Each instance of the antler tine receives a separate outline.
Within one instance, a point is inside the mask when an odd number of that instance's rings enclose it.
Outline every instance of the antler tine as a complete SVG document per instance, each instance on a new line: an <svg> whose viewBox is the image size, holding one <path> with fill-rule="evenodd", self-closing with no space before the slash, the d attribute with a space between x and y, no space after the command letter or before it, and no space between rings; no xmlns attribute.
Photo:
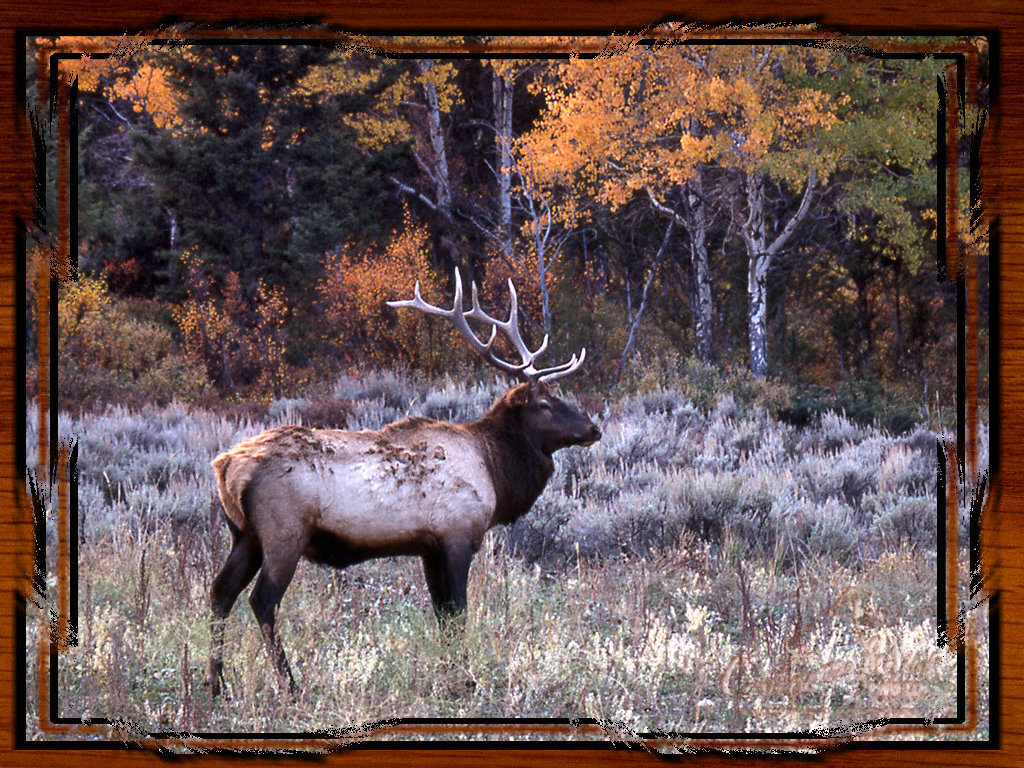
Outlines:
<svg viewBox="0 0 1024 768"><path fill-rule="evenodd" d="M489 324L491 331L489 339L486 346L490 350L496 338L499 322L486 314L481 308L479 303L477 287L475 281L471 281L471 295L472 305L471 309L468 313L464 313L467 318L479 319Z"/></svg>
<svg viewBox="0 0 1024 768"><path fill-rule="evenodd" d="M462 299L463 295L461 276L456 266L455 273L455 293L453 307L449 310L434 306L423 300L420 291L418 280L414 288L414 298L409 300L386 301L389 306L397 308L407 307L449 319L477 353L494 366L507 373L518 375L525 366L511 364L495 356L492 350L492 346L496 338L496 328L492 325L490 337L486 343L481 341L469 325L466 319L474 314L464 312Z"/></svg>
<svg viewBox="0 0 1024 768"><path fill-rule="evenodd" d="M574 353L568 362L555 366L537 371L537 378L538 382L549 382L567 376L572 373L580 367L584 361L586 356L586 348L581 348L579 358Z"/></svg>
<svg viewBox="0 0 1024 768"><path fill-rule="evenodd" d="M489 315L480 308L475 281L472 283L473 297L473 307L465 316L490 324L494 328L500 328L523 360L516 368L523 372L525 380L535 380L534 370L532 363L547 347L549 339L546 334L541 344L536 350L531 351L522 338L518 322L518 298L513 282L509 278L510 307L508 320L502 321Z"/></svg>
<svg viewBox="0 0 1024 768"><path fill-rule="evenodd" d="M422 299L420 289L420 282L417 280L414 287L414 298L410 300L394 300L384 302L389 306L396 308L405 307L409 307L414 308L429 314L444 316L448 316L448 311L442 309L429 304Z"/></svg>
<svg viewBox="0 0 1024 768"><path fill-rule="evenodd" d="M531 351L523 339L518 323L518 297L513 282L509 278L510 307L508 320L502 321L487 314L480 306L475 280L471 282L471 308L467 313L463 306L463 291L460 271L456 266L454 300L451 311L428 304L422 299L418 280L415 285L413 299L385 302L392 307L408 307L450 319L475 350L489 363L506 373L512 374L527 382L547 382L565 376L575 371L583 362L587 350L582 349L578 358L575 353L568 362L547 368L538 369L533 364L535 359L547 349L550 339L547 333L536 350ZM522 359L522 363L514 364L497 357L492 349L499 329L503 332ZM469 325L468 318L489 324L491 332L487 342L482 342Z"/></svg>

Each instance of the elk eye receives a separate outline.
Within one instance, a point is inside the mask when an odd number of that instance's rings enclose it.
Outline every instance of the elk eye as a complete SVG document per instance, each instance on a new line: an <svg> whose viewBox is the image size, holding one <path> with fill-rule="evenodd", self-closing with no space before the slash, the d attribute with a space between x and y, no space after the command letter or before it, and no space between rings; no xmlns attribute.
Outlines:
<svg viewBox="0 0 1024 768"><path fill-rule="evenodd" d="M546 401L542 401L539 403L539 407L544 410L550 411L551 409L551 404Z"/></svg>

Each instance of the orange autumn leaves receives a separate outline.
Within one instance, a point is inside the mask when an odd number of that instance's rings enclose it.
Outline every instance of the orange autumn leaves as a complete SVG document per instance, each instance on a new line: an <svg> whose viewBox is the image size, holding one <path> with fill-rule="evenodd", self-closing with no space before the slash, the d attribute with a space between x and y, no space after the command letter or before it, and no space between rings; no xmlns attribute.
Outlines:
<svg viewBox="0 0 1024 768"><path fill-rule="evenodd" d="M70 36L48 40L41 38L36 39L38 55L67 51L77 56L60 60L60 72L75 80L80 90L98 93L111 100L124 100L136 115L148 115L156 129L179 131L185 123L179 109L179 100L167 79L167 71L155 54L159 47L152 47L150 38L140 36L136 38L99 36L87 37ZM181 56L189 56L188 48L181 48Z"/></svg>
<svg viewBox="0 0 1024 768"><path fill-rule="evenodd" d="M414 221L406 210L402 231L396 231L382 251L363 249L350 246L324 256L322 274L315 286L315 301L324 321L321 341L344 356L343 363L384 366L397 364L436 367L436 352L432 329L426 326L418 313L388 312L383 311L385 301L412 296L415 284L419 281L422 294L427 301L439 302L445 291L443 282L431 267L428 230L422 225Z"/></svg>
<svg viewBox="0 0 1024 768"><path fill-rule="evenodd" d="M623 205L638 191L650 190L655 194L687 182L702 162L762 171L787 181L802 179L813 163L823 176L837 159L816 141L817 134L836 123L835 109L844 101L808 85L794 88L792 83L802 79L813 82L809 74L827 66L831 52L808 49L797 54L772 47L671 45L649 50L641 46L613 56L591 59L573 58L559 65L553 77L535 87L544 97L548 109L542 119L516 143L517 156L527 159L539 184L571 186L579 197L593 196L615 209Z"/></svg>
<svg viewBox="0 0 1024 768"><path fill-rule="evenodd" d="M381 253L349 247L323 256L321 273L311 285L307 307L298 307L288 301L282 289L259 280L244 286L235 271L217 279L208 272L194 248L181 256L189 296L171 311L185 350L194 358L204 361L210 379L229 391L243 389L272 398L292 392L299 382L301 366L289 364L288 343L296 332L292 325L313 310L319 317L309 343L327 352L329 366L411 364L429 368L438 346L418 314L383 313L384 301L411 294L418 279L425 297L438 301L444 290L430 265L427 230L407 216L403 230L396 232Z"/></svg>
<svg viewBox="0 0 1024 768"><path fill-rule="evenodd" d="M429 231L406 211L402 229L395 231L383 250L350 247L324 255L322 273L315 287L316 305L324 322L321 340L325 347L340 350L342 364L383 367L400 366L440 373L450 370L452 366L475 361L474 355L450 325L416 312L384 309L384 301L413 297L417 281L425 301L438 306L451 306L451 287L447 279L432 265ZM510 262L495 258L488 262L479 280L480 301L492 315L504 317L508 310L507 280L511 278L516 285L521 313L535 320L540 317L540 298L536 278L526 260ZM554 274L549 280L549 287L555 287L562 281Z"/></svg>

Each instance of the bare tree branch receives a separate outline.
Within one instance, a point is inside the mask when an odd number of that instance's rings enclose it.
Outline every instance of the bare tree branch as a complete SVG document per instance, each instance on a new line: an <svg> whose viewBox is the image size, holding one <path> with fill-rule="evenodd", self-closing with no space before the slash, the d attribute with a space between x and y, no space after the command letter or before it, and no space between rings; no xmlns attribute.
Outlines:
<svg viewBox="0 0 1024 768"><path fill-rule="evenodd" d="M400 191L415 197L428 206L431 210L436 211L437 207L436 203L415 189L403 183L393 176L389 176L389 180L398 187Z"/></svg>
<svg viewBox="0 0 1024 768"><path fill-rule="evenodd" d="M677 220L670 219L661 244L655 256L643 288L640 305L632 319L628 339L612 378L612 384L619 381L626 363L633 351L638 333L639 325L648 303L649 293L654 278L663 260Z"/></svg>
<svg viewBox="0 0 1024 768"><path fill-rule="evenodd" d="M808 175L807 185L798 210L785 226L779 235L767 248L767 253L773 255L777 253L786 245L796 229L806 216L809 209L810 200L817 181L817 174L815 169L811 168Z"/></svg>

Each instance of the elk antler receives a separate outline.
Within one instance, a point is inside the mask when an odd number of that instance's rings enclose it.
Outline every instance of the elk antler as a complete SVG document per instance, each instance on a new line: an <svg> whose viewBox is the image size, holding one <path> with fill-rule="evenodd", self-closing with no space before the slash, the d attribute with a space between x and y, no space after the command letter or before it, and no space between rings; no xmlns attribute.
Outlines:
<svg viewBox="0 0 1024 768"><path fill-rule="evenodd" d="M574 354L568 362L551 367L538 369L533 364L535 359L548 348L549 336L545 335L539 347L532 352L522 338L518 323L518 296L510 278L508 283L511 300L509 319L501 321L486 314L480 307L475 282L471 283L472 309L466 313L463 307L463 293L460 272L455 267L455 295L452 309L443 309L426 303L421 297L419 282L415 284L413 299L385 302L392 307L408 307L450 319L476 352L492 365L502 371L516 376L527 382L546 382L569 375L583 364L586 353L585 348L581 349L578 357ZM516 364L498 358L492 348L499 329L504 333L522 359L522 363ZM488 340L483 343L470 326L467 319L480 321L489 325L491 330Z"/></svg>

